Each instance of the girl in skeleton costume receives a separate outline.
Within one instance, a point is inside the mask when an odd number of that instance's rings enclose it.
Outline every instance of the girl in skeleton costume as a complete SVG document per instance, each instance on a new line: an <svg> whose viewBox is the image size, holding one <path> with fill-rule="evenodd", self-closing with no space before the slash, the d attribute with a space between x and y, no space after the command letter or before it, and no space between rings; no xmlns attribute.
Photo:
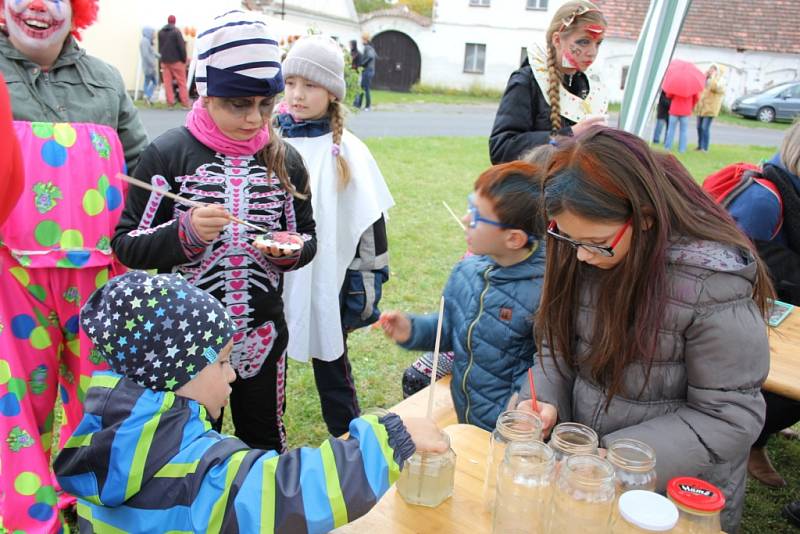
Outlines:
<svg viewBox="0 0 800 534"><path fill-rule="evenodd" d="M293 359L312 362L324 420L331 435L338 436L347 431L350 421L359 416L359 407L348 355L346 342L348 333L377 320L382 283L388 278L388 249L384 214L394 203L376 162L364 144L344 128L343 105L345 91L343 51L338 44L328 37L308 36L294 43L283 64L286 87L285 103L290 112L277 116L285 141L299 151L308 165L320 253L309 266L287 276L284 294L287 303L286 314L290 335L288 355Z"/></svg>
<svg viewBox="0 0 800 534"><path fill-rule="evenodd" d="M87 297L121 269L111 251L110 240L122 211L123 184L115 178L118 172L134 168L148 138L117 69L89 55L77 45L80 32L95 21L98 10L97 0L0 0L0 69L6 82L14 121L0 137L0 160L6 161L18 144L20 156L21 197L5 211L0 229L0 532L51 533L63 528L63 512L75 504L75 498L62 492L50 470L50 452L64 446L83 416L83 398L93 372L108 366L78 326L78 312ZM63 408L56 418L56 398ZM54 443L54 435L60 435L60 444Z"/></svg>
<svg viewBox="0 0 800 534"><path fill-rule="evenodd" d="M526 58L519 69L512 74L500 103L489 140L490 158L493 164L516 160L525 152L536 146L552 142L556 136L572 136L594 124L604 123L608 107L607 96L597 74L590 70L605 35L606 21L597 7L587 0L570 0L557 10L546 32L546 51L537 45L530 47Z"/></svg>
<svg viewBox="0 0 800 534"><path fill-rule="evenodd" d="M201 96L187 117L185 127L174 128L155 140L143 155L135 176L159 188L206 205L190 208L158 194L132 186L112 246L123 262L133 268L178 272L222 301L236 325L232 363L237 375L230 401L236 435L251 447L283 452L286 443L283 425L287 332L281 295L284 272L304 266L313 258L316 249L315 232L306 171L299 154L273 133L269 124L275 96L283 90L279 46L262 19L243 11L231 11L215 19L210 28L198 34L197 90ZM283 255L283 250L254 241L258 232L230 220L231 216L256 224L302 246L299 252Z"/></svg>

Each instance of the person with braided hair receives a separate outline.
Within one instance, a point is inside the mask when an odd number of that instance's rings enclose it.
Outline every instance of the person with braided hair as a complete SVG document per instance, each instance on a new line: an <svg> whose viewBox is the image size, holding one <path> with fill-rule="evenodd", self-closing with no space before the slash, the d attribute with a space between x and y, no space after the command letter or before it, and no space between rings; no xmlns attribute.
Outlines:
<svg viewBox="0 0 800 534"><path fill-rule="evenodd" d="M288 357L305 362L312 358L315 379L321 402L323 417L330 433L336 437L346 432L351 421L360 415L360 411L347 350L347 333L378 320L382 284L388 279L388 250L385 215L394 202L375 160L364 144L344 127L344 58L342 48L329 37L315 35L302 38L295 43L282 64L286 78L285 113L279 114L277 120L283 136L303 157L308 169L319 247L317 255L310 265L286 276L284 295L289 335ZM330 319L340 315L340 322Z"/></svg>
<svg viewBox="0 0 800 534"><path fill-rule="evenodd" d="M596 58L604 37L607 24L603 15L595 5L586 0L570 0L557 10L546 32L546 51L537 45L528 48L528 54L519 69L511 75L497 112L489 141L491 163L498 164L519 159L520 155L536 146L552 142L558 136L572 136L592 125L605 122L608 105L606 93L598 75L590 69Z"/></svg>

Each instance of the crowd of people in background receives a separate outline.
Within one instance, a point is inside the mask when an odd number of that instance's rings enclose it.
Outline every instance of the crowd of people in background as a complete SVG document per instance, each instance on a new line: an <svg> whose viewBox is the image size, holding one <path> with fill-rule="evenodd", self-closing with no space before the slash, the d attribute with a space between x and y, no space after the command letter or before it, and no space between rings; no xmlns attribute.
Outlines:
<svg viewBox="0 0 800 534"><path fill-rule="evenodd" d="M348 351L348 335L376 321L389 338L409 350L431 351L439 316L378 310L388 273L387 215L395 201L370 150L345 127L345 52L337 41L318 35L301 37L285 55L267 22L250 12L231 10L196 35L196 101L191 102L187 85L187 47L173 15L158 33L145 27L140 44L146 101L153 102L159 62L168 104L188 109L185 124L150 141L116 68L83 52L76 39L98 16L96 0L0 0L4 24L0 37L0 134L10 141L0 160L0 530L55 533L73 523L88 531L135 528L144 531L329 531L369 511L415 452L441 452L448 447L434 421L381 412L362 414ZM778 153L762 166L724 168L701 188L677 158L607 124L608 103L602 81L592 69L608 29L605 14L588 0L569 0L557 9L542 42L533 44L502 95L487 146L492 165L477 177L464 219L467 252L446 281L441 349L453 353L451 392L458 421L491 430L508 405L538 414L546 436L558 421L581 422L596 431L604 447L617 438L636 438L656 450L659 492L676 475L696 476L717 485L726 496L721 528L736 533L743 512L747 473L769 486L786 485L764 449L769 437L800 420L800 403L762 390L769 367L767 316L775 297L800 306L800 123L789 129ZM687 150L688 116L697 115L698 150L709 151L711 125L726 91L720 66L711 66L701 91L687 96L662 92L653 142ZM330 439L317 448L287 449L284 421L287 357L311 362ZM351 66L361 71L360 89L352 105L369 110L377 56L366 34L350 44ZM58 445L53 443L57 391L64 412ZM228 405L236 436L222 435L222 414ZM790 520L800 525L800 501L784 509ZM117 177L124 172L146 184L140 188ZM309 514L308 502L337 503ZM424 377L428 358L411 367Z"/></svg>

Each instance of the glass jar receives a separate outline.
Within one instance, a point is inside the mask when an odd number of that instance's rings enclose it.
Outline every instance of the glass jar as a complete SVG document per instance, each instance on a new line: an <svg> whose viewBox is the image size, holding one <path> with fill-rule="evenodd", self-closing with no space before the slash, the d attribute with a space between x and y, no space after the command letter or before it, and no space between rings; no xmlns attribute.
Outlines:
<svg viewBox="0 0 800 534"><path fill-rule="evenodd" d="M606 460L594 455L579 454L567 457L557 475L548 521L548 531L553 533L580 532L584 534L608 534L610 527L610 522L615 496L615 476L613 466Z"/></svg>
<svg viewBox="0 0 800 534"><path fill-rule="evenodd" d="M578 423L567 422L559 424L554 427L551 433L551 438L548 445L554 450L557 466L561 464L567 457L578 454L591 454L596 455L598 452L599 440L596 432L588 426Z"/></svg>
<svg viewBox="0 0 800 534"><path fill-rule="evenodd" d="M534 534L543 532L545 513L551 500L555 461L553 451L541 441L532 442L512 442L507 446L503 461L498 472L493 523L493 534Z"/></svg>
<svg viewBox="0 0 800 534"><path fill-rule="evenodd" d="M721 527L720 514L725 505L725 497L719 488L702 480L690 477L679 477L671 479L667 485L667 495L675 504L679 511L679 520L673 532L681 534L719 534Z"/></svg>
<svg viewBox="0 0 800 534"><path fill-rule="evenodd" d="M608 446L606 458L615 468L617 491L618 496L629 490L637 490L656 491L656 475L655 468L656 462L655 451L646 443L632 439L617 439Z"/></svg>
<svg viewBox="0 0 800 534"><path fill-rule="evenodd" d="M450 439L447 433L442 432L443 439L448 443L448 450L442 453L416 453L410 458L406 462L397 481L397 493L409 504L431 507L436 507L450 497L453 493L456 455L450 446Z"/></svg>
<svg viewBox="0 0 800 534"><path fill-rule="evenodd" d="M612 528L612 534L643 534L655 532L667 532L674 528L678 520L679 516L677 508L669 499L651 491L637 490L629 490L619 497L618 504L618 513Z"/></svg>
<svg viewBox="0 0 800 534"><path fill-rule="evenodd" d="M483 489L483 499L486 511L493 511L498 469L504 458L507 444L514 442L532 442L541 440L542 428L542 420L538 415L532 412L517 410L509 410L501 413L497 420L495 430L491 433L487 458L486 472Z"/></svg>

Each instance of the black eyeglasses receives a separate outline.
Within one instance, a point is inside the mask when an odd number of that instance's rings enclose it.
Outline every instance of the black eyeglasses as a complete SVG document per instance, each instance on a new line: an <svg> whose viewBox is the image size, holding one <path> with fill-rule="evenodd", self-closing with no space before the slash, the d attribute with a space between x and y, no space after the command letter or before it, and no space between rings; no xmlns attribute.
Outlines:
<svg viewBox="0 0 800 534"><path fill-rule="evenodd" d="M560 241L567 243L575 249L579 247L593 254L601 255L607 257L614 257L614 249L618 244L622 238L626 230L632 224L632 219L628 219L614 237L610 245L599 245L577 241L560 234L555 220L551 220L548 226L547 231L548 235Z"/></svg>

